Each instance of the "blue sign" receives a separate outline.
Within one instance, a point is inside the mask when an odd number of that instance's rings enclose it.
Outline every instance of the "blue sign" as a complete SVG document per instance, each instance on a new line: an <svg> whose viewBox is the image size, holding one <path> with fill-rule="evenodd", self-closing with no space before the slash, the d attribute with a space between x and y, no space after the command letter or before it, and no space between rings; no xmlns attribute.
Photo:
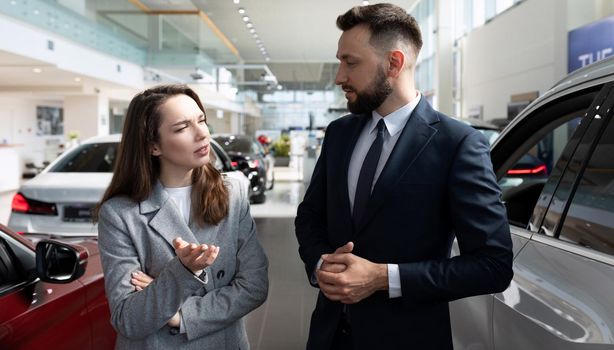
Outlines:
<svg viewBox="0 0 614 350"><path fill-rule="evenodd" d="M569 32L568 35L568 72L570 72L613 55L614 55L614 16L612 16L584 26Z"/></svg>

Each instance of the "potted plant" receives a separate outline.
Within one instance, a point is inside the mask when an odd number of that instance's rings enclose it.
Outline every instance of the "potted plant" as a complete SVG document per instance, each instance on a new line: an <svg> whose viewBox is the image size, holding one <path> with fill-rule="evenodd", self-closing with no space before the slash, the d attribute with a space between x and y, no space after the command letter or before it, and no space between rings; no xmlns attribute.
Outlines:
<svg viewBox="0 0 614 350"><path fill-rule="evenodd" d="M272 144L273 153L275 158L275 162L276 166L288 166L290 158L289 159L290 145L290 139L288 135L283 135Z"/></svg>

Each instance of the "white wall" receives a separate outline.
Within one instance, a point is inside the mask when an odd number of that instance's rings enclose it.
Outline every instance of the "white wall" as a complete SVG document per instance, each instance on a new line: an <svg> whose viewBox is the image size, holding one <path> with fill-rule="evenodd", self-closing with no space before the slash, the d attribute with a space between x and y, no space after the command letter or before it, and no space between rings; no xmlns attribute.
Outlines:
<svg viewBox="0 0 614 350"><path fill-rule="evenodd" d="M484 120L507 117L507 106L511 95L534 91L545 92L561 77L557 75L561 59L566 65L566 56L556 58L555 47L558 47L565 28L557 26L557 7L564 7L559 0L527 0L497 17L482 27L473 31L463 39L462 46L463 65L462 70L462 111L465 116L469 109L482 105Z"/></svg>
<svg viewBox="0 0 614 350"><path fill-rule="evenodd" d="M37 124L36 107L41 106L62 107L62 101L45 100L33 98L26 98L22 96L16 97L7 95L5 96L0 96L0 142L4 142L18 145L16 148L20 156L22 165L26 162L33 162L39 165L46 160L50 161L53 160L53 149L46 144L49 142L57 142L64 143L64 135L37 135Z"/></svg>
<svg viewBox="0 0 614 350"><path fill-rule="evenodd" d="M526 0L495 18L490 22L468 34L462 41L462 111L465 116L470 109L482 105L484 120L507 117L507 105L512 95L528 92L538 91L541 95L567 74L567 37L569 31L606 17L614 15L614 0Z"/></svg>

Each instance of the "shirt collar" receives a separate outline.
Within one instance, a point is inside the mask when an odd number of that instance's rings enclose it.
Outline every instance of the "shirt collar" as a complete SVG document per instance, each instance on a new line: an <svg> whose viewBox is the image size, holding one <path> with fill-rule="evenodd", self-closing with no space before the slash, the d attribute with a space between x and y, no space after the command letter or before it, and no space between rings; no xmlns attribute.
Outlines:
<svg viewBox="0 0 614 350"><path fill-rule="evenodd" d="M369 128L369 133L373 132L377 125L380 119L383 119L387 130L389 135L393 136L400 132L403 128L408 120L413 111L419 102L421 98L421 93L417 91L417 97L405 105L393 112L384 117L375 111L372 112L372 117Z"/></svg>

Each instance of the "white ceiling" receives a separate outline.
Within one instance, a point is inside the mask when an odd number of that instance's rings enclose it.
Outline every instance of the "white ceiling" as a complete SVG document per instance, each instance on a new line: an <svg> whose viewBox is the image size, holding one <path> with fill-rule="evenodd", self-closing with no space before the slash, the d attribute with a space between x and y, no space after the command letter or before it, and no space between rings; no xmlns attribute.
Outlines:
<svg viewBox="0 0 614 350"><path fill-rule="evenodd" d="M244 8L265 46L273 63L309 63L336 62L335 56L338 39L341 33L336 27L336 18L354 6L361 5L361 0L241 0L239 4L234 4L232 0L192 0L194 4L204 10L220 29L235 45L238 49L242 58L248 63L265 61L252 37L238 12L239 7ZM387 2L393 3L410 10L416 0L395 0Z"/></svg>
<svg viewBox="0 0 614 350"><path fill-rule="evenodd" d="M267 64L276 76L278 81L288 88L299 89L315 89L332 86L336 65L335 53L340 32L335 26L336 17L354 6L361 5L362 0L240 0L240 4L234 4L233 0L139 0L143 4L153 10L202 10L237 49L244 64ZM83 76L81 82L76 82L74 74L40 62L0 51L0 89L5 91L11 87L19 87L24 90L32 86L63 87L68 90L82 88L89 80ZM113 10L117 12L116 16L105 14L106 19L120 19L122 11L127 12L126 20L120 20L118 24L147 44L145 18L147 14L127 0L109 0L103 1L88 0L89 15L94 19L97 13ZM176 28L199 33L193 34L201 44L215 36L204 22L194 15L171 16ZM205 52L218 56L213 59L219 63L237 63L237 59L223 44L220 39L208 49L204 48ZM271 61L266 62L255 41L238 12L239 7L244 8L266 49ZM391 2L410 10L417 0L392 0ZM246 80L256 79L262 71L246 72ZM31 71L36 67L42 68L41 74ZM125 23L135 23L139 26L129 26Z"/></svg>

